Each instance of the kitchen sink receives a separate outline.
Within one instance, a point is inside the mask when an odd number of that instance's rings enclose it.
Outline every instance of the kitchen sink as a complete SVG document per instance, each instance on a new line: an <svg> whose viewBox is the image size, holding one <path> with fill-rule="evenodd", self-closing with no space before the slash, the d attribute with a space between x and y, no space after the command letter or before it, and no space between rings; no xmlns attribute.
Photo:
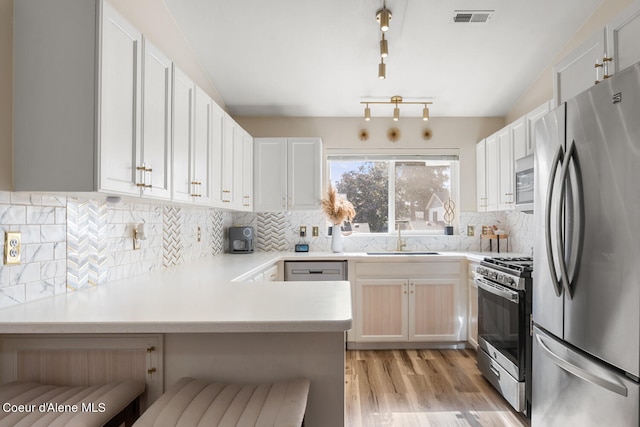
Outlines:
<svg viewBox="0 0 640 427"><path fill-rule="evenodd" d="M423 252L419 251L390 251L386 252L367 252L367 255L440 255L440 253L438 252L433 252L427 251Z"/></svg>

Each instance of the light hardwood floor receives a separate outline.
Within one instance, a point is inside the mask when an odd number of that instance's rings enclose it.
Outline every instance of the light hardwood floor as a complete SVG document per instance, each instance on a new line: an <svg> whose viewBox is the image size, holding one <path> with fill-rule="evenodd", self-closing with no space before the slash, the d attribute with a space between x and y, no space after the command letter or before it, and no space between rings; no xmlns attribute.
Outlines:
<svg viewBox="0 0 640 427"><path fill-rule="evenodd" d="M513 411L509 405L482 376L476 366L476 356L474 350L421 350L347 351L345 379L347 405L347 427L380 427L467 426L474 427L494 426L525 427L529 425L526 419Z"/></svg>

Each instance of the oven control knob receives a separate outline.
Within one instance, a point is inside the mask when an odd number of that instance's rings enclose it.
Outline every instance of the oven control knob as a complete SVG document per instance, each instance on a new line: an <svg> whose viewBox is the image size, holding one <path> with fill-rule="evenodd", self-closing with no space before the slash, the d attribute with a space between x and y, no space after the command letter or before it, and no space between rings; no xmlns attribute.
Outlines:
<svg viewBox="0 0 640 427"><path fill-rule="evenodd" d="M500 274L497 276L497 280L502 283L504 278L504 276Z"/></svg>

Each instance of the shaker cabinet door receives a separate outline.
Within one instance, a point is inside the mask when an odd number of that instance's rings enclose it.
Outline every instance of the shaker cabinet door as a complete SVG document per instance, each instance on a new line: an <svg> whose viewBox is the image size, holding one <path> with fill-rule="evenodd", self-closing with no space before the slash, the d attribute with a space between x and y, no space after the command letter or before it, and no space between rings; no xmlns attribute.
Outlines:
<svg viewBox="0 0 640 427"><path fill-rule="evenodd" d="M178 68L174 66L173 85L173 105L172 109L173 137L173 185L172 198L177 201L189 202L192 201L192 192L191 177L193 166L191 162L191 146L194 97L194 92L195 88L193 82Z"/></svg>
<svg viewBox="0 0 640 427"><path fill-rule="evenodd" d="M385 279L373 279L364 278L356 280L356 341L382 342L386 341L397 342L408 341L408 314L407 310L408 292L408 280L391 278Z"/></svg>
<svg viewBox="0 0 640 427"><path fill-rule="evenodd" d="M159 50L144 38L142 85L143 83L142 104L142 125L140 159L137 163L138 167L145 168L138 170L138 176L143 175L143 195L147 197L166 199L171 198L171 103L172 81L172 62Z"/></svg>
<svg viewBox="0 0 640 427"><path fill-rule="evenodd" d="M600 81L604 76L604 67L594 67L595 64L601 64L606 47L605 42L605 29L598 31L581 45L573 51L553 67L554 84L554 98L555 106L557 106L594 85L596 81Z"/></svg>
<svg viewBox="0 0 640 427"><path fill-rule="evenodd" d="M640 34L640 2L635 2L618 17L606 26L607 36L607 56L611 58L610 73L614 74L640 61Z"/></svg>
<svg viewBox="0 0 640 427"><path fill-rule="evenodd" d="M287 138L256 138L254 141L254 183L253 187L254 195L254 210L257 212L275 212L287 210Z"/></svg>
<svg viewBox="0 0 640 427"><path fill-rule="evenodd" d="M141 194L137 185L137 160L139 156L140 109L141 85L141 68L142 34L119 15L106 1L103 12L103 29L102 44L100 146L100 160L99 189L107 191L129 194Z"/></svg>

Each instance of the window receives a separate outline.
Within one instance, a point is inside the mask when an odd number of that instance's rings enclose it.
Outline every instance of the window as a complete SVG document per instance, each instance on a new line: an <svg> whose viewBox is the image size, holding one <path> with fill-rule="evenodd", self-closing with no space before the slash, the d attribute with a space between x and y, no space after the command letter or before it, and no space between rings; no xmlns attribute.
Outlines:
<svg viewBox="0 0 640 427"><path fill-rule="evenodd" d="M356 155L336 155L330 154L327 159L331 184L354 205L356 215L351 226L353 231L360 232L382 233L395 232L397 223L404 230L414 230L415 232L441 234L445 224L445 204L448 200L457 201L458 185L457 156L400 156L378 155L374 156ZM454 209L455 218L459 217Z"/></svg>

